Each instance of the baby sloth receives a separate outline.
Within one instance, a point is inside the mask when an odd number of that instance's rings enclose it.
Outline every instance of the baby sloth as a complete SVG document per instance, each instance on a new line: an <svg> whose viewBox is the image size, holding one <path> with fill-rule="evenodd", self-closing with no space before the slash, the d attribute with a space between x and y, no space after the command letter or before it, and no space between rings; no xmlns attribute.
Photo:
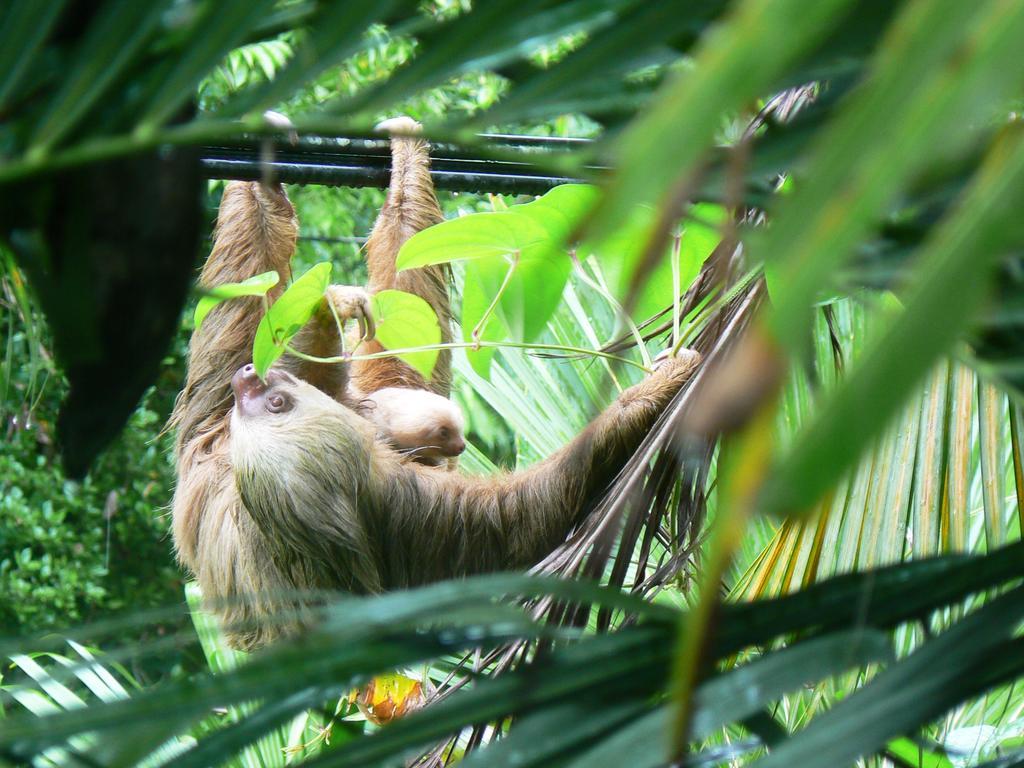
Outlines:
<svg viewBox="0 0 1024 768"><path fill-rule="evenodd" d="M376 426L378 437L395 449L422 464L433 466L446 466L450 471L456 468L457 458L465 448L463 415L460 408L450 400L427 390L396 387L386 387L365 395L359 402L357 412Z"/></svg>

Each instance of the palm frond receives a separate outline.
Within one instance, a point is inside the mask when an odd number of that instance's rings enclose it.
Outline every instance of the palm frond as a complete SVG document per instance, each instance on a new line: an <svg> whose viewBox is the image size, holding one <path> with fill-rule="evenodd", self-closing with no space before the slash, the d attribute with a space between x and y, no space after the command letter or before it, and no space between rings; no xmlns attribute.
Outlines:
<svg viewBox="0 0 1024 768"><path fill-rule="evenodd" d="M368 737L350 740L310 761L309 765L390 765L474 723L516 715L519 726L499 745L485 747L478 760L534 766L572 758L581 764L616 765L624 753L651 767L664 763L665 728L671 703L663 693L678 611L579 583L493 575L381 597L336 601L325 608L323 624L296 644L284 644L256 655L240 668L63 712L9 716L0 732L0 753L17 762L67 749L65 764L126 759L115 747L129 745L141 756L214 707L263 699L244 722L206 734L175 758L175 764L217 764L300 713L375 672L489 642L542 636L568 638L565 631L542 630L517 609L496 604L494 596L519 594L621 610L637 619L617 632L561 643L530 667L472 685ZM1019 544L981 556L938 558L838 577L784 598L725 606L709 652L714 660L740 659L702 682L697 689L693 736L700 739L728 723L747 720L801 685L871 663L884 666L862 689L790 739L775 745L770 757L798 753L807 765L823 766L885 748L889 738L911 732L962 699L1012 679L1023 672L1014 631L1024 616L1024 593L1018 585L1022 552ZM889 630L995 588L1005 594L966 614L908 656L895 660ZM821 741L821 732L835 721L856 729L856 738ZM759 654L756 650L782 637L792 637L786 652ZM57 686L78 672L77 665L53 675ZM99 736L75 749L72 742L88 732ZM941 674L921 675L919 669L942 670ZM56 692L46 675L38 682ZM82 665L95 670L94 659Z"/></svg>

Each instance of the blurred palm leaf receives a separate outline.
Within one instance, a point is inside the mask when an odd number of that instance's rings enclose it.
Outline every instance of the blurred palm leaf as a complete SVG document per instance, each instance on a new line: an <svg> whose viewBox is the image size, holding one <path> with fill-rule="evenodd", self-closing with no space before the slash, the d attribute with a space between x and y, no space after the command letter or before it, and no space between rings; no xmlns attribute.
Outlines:
<svg viewBox="0 0 1024 768"><path fill-rule="evenodd" d="M51 716L61 712L74 712L87 707L126 701L139 686L120 665L105 665L102 656L72 640L66 640L72 655L56 652L9 655L12 670L20 674L21 681L0 685L0 694L37 717ZM127 741L120 753L123 759L135 761L140 768L164 764L185 752L192 741L188 739L174 739L154 748L150 743L142 751L132 751ZM37 762L43 765L66 765L75 761L75 755L98 750L96 735L84 733L67 740L66 747L50 747L38 755Z"/></svg>
<svg viewBox="0 0 1024 768"><path fill-rule="evenodd" d="M1022 462L1010 414L1016 410L1013 400L960 363L943 361L929 375L925 387L907 402L855 469L804 519L783 519L760 551L750 551L755 541L765 542L765 535L751 537L745 553L738 558L742 572L730 589L733 599L757 599L796 591L837 574L868 571L883 565L954 552L994 550L1008 539L1020 538L1020 508L1014 468ZM872 319L864 307L848 299L829 305L829 320L820 312L815 337L814 377L794 370L781 403L777 421L782 440L789 439L814 412L814 402L829 395L841 373L839 363L854 364L863 354ZM978 744L991 746L1005 739L998 726L1002 722L1012 733L1021 696L1011 689L987 703L987 698L951 712L944 721L952 734L979 727L988 729ZM902 645L907 651L923 639L920 631L909 633ZM841 340L839 348L832 345L832 332Z"/></svg>
<svg viewBox="0 0 1024 768"><path fill-rule="evenodd" d="M828 495L807 520L784 519L772 540L733 588L735 595L750 598L785 593L833 575L933 555L996 548L1021 531L1013 467L1021 462L1019 441L1014 437L1009 411L1016 411L1013 401L958 362L942 362L932 371L922 392L911 397L850 476ZM779 413L781 429L791 434L810 416L814 400L829 393L815 390L806 375L797 371L787 388ZM845 360L859 358L866 334L864 309L847 300L833 306ZM819 325L815 370L827 372L835 361L823 320Z"/></svg>
<svg viewBox="0 0 1024 768"><path fill-rule="evenodd" d="M615 229L636 201L652 202L661 224L633 248L656 259L690 199L763 209L772 226L731 232L683 304L696 315L687 337L708 361L692 387L677 398L608 497L541 567L556 573L603 577L613 586L647 596L681 573L708 509L724 531L760 510L792 514L734 590L786 598L717 607L717 565L729 563L737 542L724 536L705 552L709 582L697 611L685 615L564 583L537 590L522 580L483 579L332 606L322 627L229 673L67 713L9 718L0 734L0 755L17 763L56 749L87 751L81 763L125 764L160 745L214 707L259 701L249 716L202 739L185 760L214 765L371 674L484 646L512 648L481 660L488 673L533 661L493 680L465 679L444 701L401 723L317 757L320 764L395 764L462 732L462 747L503 735L506 717L517 717L506 738L474 759L533 765L670 761L669 744L709 738L684 760L729 760L769 746L768 763L832 765L887 750L894 736L914 736L946 711L1021 676L1021 545L995 549L1020 527L1019 503L1005 500L1024 485L1019 407L942 356L972 341L964 360L1020 388L1020 202L1024 197L1024 141L1004 117L1019 92L1024 7L1008 0L953 4L932 0L803 3L744 0L731 9L713 0L680 10L642 2L482 2L451 20L419 15L405 3L286 3L279 6L193 2L139 6L9 3L0 26L0 136L3 232L44 305L72 382L95 382L73 406L97 422L64 422L80 470L134 403L180 309L198 230L183 201L161 206L147 196L159 145L188 145L261 127L258 112L328 65L359 49L366 24L379 20L419 40L415 56L380 86L294 118L301 129L364 130L398 99L460 73L493 67L509 84L492 112L434 128L453 137L488 124L578 110L610 128L586 153L546 158L553 169L585 175L594 159L616 165L587 233L598 239ZM545 383L527 392L501 373L481 394L520 428L519 454L528 462L577 427L578 414L559 409L565 390L598 407L627 375L594 363L541 374L527 357L505 356L502 366ZM307 26L314 31L273 79L252 82L216 113L192 117L182 100L233 46ZM862 285L908 287L894 312L874 312L862 355L842 338L849 374L833 384L831 335L811 320L816 301ZM763 713L787 692L853 668L861 687L792 735ZM757 101L785 88L825 80L816 100L791 122L769 119L743 134ZM549 332L556 338L606 339L609 328L582 320L591 301L570 298ZM714 436L725 427L740 432L728 460L744 471L714 479L724 491L708 500ZM180 213L157 270L148 271L153 211ZM804 358L813 337L824 387L785 372L787 357ZM565 57L537 63L536 47L561 33L586 32ZM127 211L141 234L57 228L57 222L115 221ZM194 160L185 153L165 168L171 189L195 192ZM878 567L885 562L970 548L984 539L987 554ZM767 364L729 381L729 363L753 347ZM137 258L113 262L136 282L119 282L89 241ZM122 382L120 407L95 408L111 376ZM690 663L694 673L667 698L669 666ZM831 310L842 328L862 329L858 311L840 303ZM618 629L563 645L566 626ZM528 612L492 603L495 593L532 598ZM727 745L717 728L739 724L755 737ZM720 148L721 120L731 117L738 147ZM748 418L780 406L784 430ZM137 338L120 336L124 317L147 318ZM764 262L773 306L760 314L765 286L752 276ZM1020 697L996 694L1017 719ZM791 174L789 194L774 194L781 172ZM110 737L73 745L86 732ZM928 376L926 394L906 400ZM910 630L925 615L929 632ZM128 157L124 165L88 165Z"/></svg>
<svg viewBox="0 0 1024 768"><path fill-rule="evenodd" d="M323 723L316 713L309 711L297 713L291 721L268 733L253 744L245 744L233 762L241 768L270 768L286 764L286 760L309 756L317 753L320 742L308 737L322 728ZM226 641L215 617L202 609L202 598L197 586L191 583L186 586L186 598L199 641L211 672L215 674L229 673L245 663L248 655L231 648ZM240 723L261 710L259 705L246 702L235 706L226 707L224 722L229 723Z"/></svg>
<svg viewBox="0 0 1024 768"><path fill-rule="evenodd" d="M624 754L651 766L662 765L667 704L663 692L677 612L571 582L536 582L524 577L492 576L370 599L345 600L326 607L324 624L295 644L284 644L253 657L243 667L217 676L181 682L64 714L9 716L0 732L0 754L22 762L94 731L100 738L68 754L64 764L126 764L99 757L116 744L132 744L135 750L153 748L211 707L263 699L247 720L210 734L175 758L175 765L218 765L240 748L365 675L477 644L543 632L512 607L496 605L493 594L533 594L606 605L639 620L617 632L558 647L530 668L478 683L369 737L347 741L309 764L388 765L466 725L516 714L520 721L506 741L481 753L486 764L548 765L574 756L581 764L620 765ZM1021 578L1021 550L1019 544L983 557L934 559L835 579L786 598L725 607L710 653L721 661L784 636L794 638L784 653L743 654L744 662L712 675L697 689L693 736L702 738L728 723L748 719L794 688L874 661L886 668L820 721L849 722L857 737L831 740L824 755L814 726L776 747L771 757L788 752L806 755L806 765L834 765L836 760L882 749L889 738L915 729L960 700L1022 673L1022 658L1011 635L1024 616L1024 594L1019 586L970 614L902 660L893 661L889 629ZM953 657L972 674L962 675L960 665L937 663ZM937 669L943 673L921 676L920 668ZM63 685L67 675L57 675L54 685ZM872 728L860 729L866 715Z"/></svg>
<svg viewBox="0 0 1024 768"><path fill-rule="evenodd" d="M190 2L152 4L31 2L9 3L0 30L0 46L16 62L1 76L0 183L12 184L62 169L145 152L162 145L194 143L262 128L259 114L322 71L371 44L362 34L371 23L383 22L418 39L416 55L380 86L293 118L300 129L365 130L399 99L460 73L493 67L510 83L505 98L473 120L474 124L553 116L571 108L611 125L630 117L657 93L660 107L646 111L620 139L613 132L587 154L619 161L624 169L610 189L602 228L615 226L619 201L662 200L669 181L687 179L699 165L705 172L690 179L691 197L722 198L728 158L713 146L719 117L780 86L831 76L826 94L801 121L767 128L748 167L739 167L745 201L764 203L773 171L803 168L819 146L838 148L814 161L831 173L811 172L813 182L830 191L855 158L872 156L852 148L885 139L898 164L879 154L878 167L893 175L873 211L849 218L849 246L887 209L901 185L992 134L985 116L1014 81L1016 9L985 2L947 14L926 2L909 4L902 25L915 33L875 48L900 5L886 2L818 4L813 15L750 4L730 19L712 45L705 31L721 21L725 3L708 0L683 13L632 1L484 3L453 18L418 15L415 3L287 3L272 13L270 4ZM30 270L74 385L63 423L70 464L78 472L120 425L153 371L180 305L198 234L196 214L173 222L177 238L161 240L168 253L159 268L142 259L128 282L119 278L82 244L97 234L84 229L63 240L53 230L52 192L61 191L60 205L82 205L84 219L123 218L145 222L132 253L154 250L148 211L188 211L198 189L193 160L183 154L170 168L181 202L163 204L143 194L153 168L135 174L114 165L103 173L116 194L101 207L95 191L82 189L68 198L63 184L41 184L44 194L5 208L6 239ZM287 62L274 64L273 77L251 82L211 113L188 117L184 98L239 43L269 39L292 27L306 30ZM797 211L774 227L773 243L800 243L810 253L820 245L788 228L787 221L806 222L803 201L821 201L819 187L809 187L787 206ZM934 78L937 107L917 74L959 55L960 30L979 37L949 83ZM583 34L575 49L552 63L532 58L537 48L567 33ZM825 261L787 286L798 306L829 276ZM135 339L118 335L113 318L148 311L153 317ZM869 133L856 126L900 124L904 121L935 137ZM78 286L93 280L106 285L107 305L84 307ZM103 370L122 374L116 409L104 391ZM586 175L583 155L550 158L550 165ZM933 199L935 189L949 189L949 176L912 188L918 199ZM667 78L664 65L690 53L697 66ZM898 63L865 80L870 58ZM900 237L913 236L916 218L900 214ZM840 98L849 91L878 93L885 101ZM983 116L967 131L959 117L967 108ZM927 154L904 152L910 139ZM872 252L892 252L884 237ZM840 104L844 123L828 120ZM960 181L970 170L962 164L952 178ZM107 408L90 408L102 392ZM820 244L841 259L840 248ZM991 352L1006 355L1005 342ZM920 121L913 109L928 109Z"/></svg>

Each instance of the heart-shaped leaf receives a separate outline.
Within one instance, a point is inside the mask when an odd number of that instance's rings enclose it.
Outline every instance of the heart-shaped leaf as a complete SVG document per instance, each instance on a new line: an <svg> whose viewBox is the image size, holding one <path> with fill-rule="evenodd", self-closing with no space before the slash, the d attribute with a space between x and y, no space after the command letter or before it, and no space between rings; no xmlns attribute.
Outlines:
<svg viewBox="0 0 1024 768"><path fill-rule="evenodd" d="M400 271L413 268L473 259L509 257L538 242L543 242L546 238L545 230L525 217L518 216L513 208L506 211L477 213L446 221L415 234L402 247L396 260L396 268Z"/></svg>
<svg viewBox="0 0 1024 768"><path fill-rule="evenodd" d="M253 345L253 362L259 376L263 378L275 361L283 354L285 346L311 318L322 300L330 280L331 262L323 262L315 265L289 286L271 307L258 326Z"/></svg>
<svg viewBox="0 0 1024 768"><path fill-rule="evenodd" d="M545 228L549 238L556 247L564 245L586 215L600 199L600 190L593 185L579 184L565 184L553 188L535 201L510 209L519 214L528 216Z"/></svg>
<svg viewBox="0 0 1024 768"><path fill-rule="evenodd" d="M442 336L440 325L436 314L428 302L416 295L396 290L382 290L372 296L371 303L376 326L376 339L385 349L389 350L440 344ZM426 378L430 378L440 350L433 349L401 354L397 356L410 365Z"/></svg>
<svg viewBox="0 0 1024 768"><path fill-rule="evenodd" d="M226 283L212 288L198 301L194 315L194 329L198 330L208 313L221 302L229 299L245 296L259 296L264 295L279 282L279 274L275 271L268 271L254 276L238 283Z"/></svg>
<svg viewBox="0 0 1024 768"><path fill-rule="evenodd" d="M466 340L496 341L506 338L530 341L539 335L557 307L572 267L564 246L580 220L595 202L599 193L595 186L570 184L554 188L538 200L500 212L473 214L443 223L415 235L404 245L397 259L398 269L405 269L462 260L468 261L464 290L462 323ZM486 376L494 352L490 348L469 352L469 359L477 371Z"/></svg>

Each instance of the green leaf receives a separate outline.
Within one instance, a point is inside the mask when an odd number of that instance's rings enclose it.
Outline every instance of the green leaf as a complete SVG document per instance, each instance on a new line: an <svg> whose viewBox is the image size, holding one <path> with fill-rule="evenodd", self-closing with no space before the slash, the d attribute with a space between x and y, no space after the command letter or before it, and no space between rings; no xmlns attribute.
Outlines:
<svg viewBox="0 0 1024 768"><path fill-rule="evenodd" d="M190 98L200 80L231 50L242 43L253 24L271 10L272 0L222 0L208 6L205 17L198 22L198 33L152 93L138 121L137 132L144 135L152 131L165 122Z"/></svg>
<svg viewBox="0 0 1024 768"><path fill-rule="evenodd" d="M478 128L576 112L586 112L593 108L592 103L581 109L581 102L593 101L600 94L599 103L604 107L609 101L629 99L630 84L622 82L624 71L636 68L638 58L668 39L675 48L689 40L705 18L722 13L724 2L691 4L682 12L673 3L641 2L621 10L614 21L589 35L581 46L553 65L534 70L495 105L480 115L474 123Z"/></svg>
<svg viewBox="0 0 1024 768"><path fill-rule="evenodd" d="M874 227L888 206L926 162L936 163L965 145L979 127L963 120L963 114L993 108L1004 93L1008 99L1019 80L1022 64L1017 44L1024 31L1024 11L1014 4L981 2L960 4L914 3L904 5L874 54L871 77L845 102L840 114L817 135L804 173L797 178L793 194L781 199L771 226L748 241L752 254L779 265L775 309L769 321L778 339L795 351L801 351L810 318L810 307L854 248Z"/></svg>
<svg viewBox="0 0 1024 768"><path fill-rule="evenodd" d="M1004 474L1003 457L1007 454L1003 439L1003 428L1008 418L1005 396L991 384L978 382L978 412L980 459L984 509L986 544L989 549L994 549L1004 543L1005 532L1004 491Z"/></svg>
<svg viewBox="0 0 1024 768"><path fill-rule="evenodd" d="M329 284L332 266L330 262L323 262L313 266L284 291L258 325L253 344L253 362L260 377L264 377L276 360L283 354L285 346L311 318L320 303Z"/></svg>
<svg viewBox="0 0 1024 768"><path fill-rule="evenodd" d="M270 271L252 277L237 283L226 283L212 288L201 298L197 304L194 316L194 329L198 330L208 313L221 302L228 299L245 296L259 296L264 295L279 282L280 278L276 271Z"/></svg>
<svg viewBox="0 0 1024 768"><path fill-rule="evenodd" d="M325 608L324 620L299 641L285 640L250 658L248 663L228 674L181 680L139 691L130 700L105 703L41 719L30 714L9 718L0 732L0 750L27 757L83 733L98 731L102 743L130 743L153 728L185 728L185 721L204 717L212 706L229 706L258 699L281 703L266 710L265 728L274 726L290 698L327 680L342 683L465 648L543 634L516 607L495 599L502 595L548 595L571 602L595 603L637 614L643 621L612 634L580 637L578 642L555 647L541 676L529 668L466 688L430 708L343 747L352 764L371 765L371 760L390 762L410 748L436 741L468 724L577 700L599 713L602 700L614 707L638 696L649 702L664 683L675 610L584 582L491 574L368 598L333 598ZM742 714L750 698L772 699L770 688L829 674L828 667L865 663L860 651L882 650L888 639L877 632L920 617L972 594L1020 579L1023 545L1018 543L982 557L941 558L844 576L781 599L723 606L718 639L709 646L709 660L722 660L751 645L770 645L775 636L837 628L848 633L813 639L713 678L699 688L697 714L708 708L707 728L718 718ZM1021 656L996 656L1000 643L987 637L994 630L1009 635L1015 624L1003 601L981 622L969 625L918 665L917 679L926 680L937 674L971 679L976 668L960 669L961 648L977 659L993 656L987 675L1019 662ZM225 753L259 734L245 728L219 736L218 761L205 754L203 764L221 763L231 756ZM90 632L106 638L113 627L145 625L144 616L95 626ZM0 648L4 656L18 652L10 641ZM1010 611L1020 614L1019 588Z"/></svg>
<svg viewBox="0 0 1024 768"><path fill-rule="evenodd" d="M777 746L767 758L754 764L760 768L797 765L822 766L849 765L859 757L882 749L888 740L898 735L911 733L958 703L1024 671L1020 639L1010 640L1024 615L1024 587L1019 587L992 601L881 673L865 686L836 704L832 709L811 721L808 726Z"/></svg>
<svg viewBox="0 0 1024 768"><path fill-rule="evenodd" d="M629 631L596 636L558 651L546 666L545 675L533 678L526 670L484 681L397 722L371 736L344 746L334 754L340 765L383 765L382 759L456 730L463 724L500 718L511 712L523 713L572 696L582 696L596 689L613 690L652 666L651 654L664 640L663 630L654 626L631 627Z"/></svg>
<svg viewBox="0 0 1024 768"><path fill-rule="evenodd" d="M975 314L987 294L987 281L983 279L995 262L1020 235L1021 223L1013 203L1024 195L1024 131L1010 130L1005 142L994 147L956 213L943 222L920 254L920 273L905 301L906 310L884 333L874 339L864 357L822 408L817 418L802 431L789 454L771 474L762 491L762 507L769 512L806 512L843 475L889 420L909 392L941 354L947 351Z"/></svg>
<svg viewBox="0 0 1024 768"><path fill-rule="evenodd" d="M769 91L773 84L844 19L851 0L830 0L809 4L799 0L778 0L774 2L747 2L739 4L726 23L719 26L714 33L703 35L694 54L694 66L683 71L659 91L656 103L616 139L616 154L621 172L613 179L591 223L596 241L614 233L625 223L631 203L656 204L668 198L672 185L688 175L711 146L723 115L740 109L759 95Z"/></svg>
<svg viewBox="0 0 1024 768"><path fill-rule="evenodd" d="M554 247L536 246L523 251L500 298L497 309L513 340L532 341L542 332L560 302L572 266L566 253ZM507 266L495 260L478 263L482 283L492 288L495 296L507 272Z"/></svg>
<svg viewBox="0 0 1024 768"><path fill-rule="evenodd" d="M512 207L511 211L519 215L527 216L544 228L555 245L564 245L588 213L600 198L600 191L596 186L584 184L564 184L555 187L533 202Z"/></svg>
<svg viewBox="0 0 1024 768"><path fill-rule="evenodd" d="M603 702L595 707L583 697L576 696L563 703L552 703L539 710L518 718L514 728L508 736L485 746L480 750L467 756L460 764L464 768L539 768L550 765L561 764L559 757L605 740L609 734L616 733L647 711L646 702L631 699L611 704ZM624 762L607 764L633 766L636 752L632 752ZM582 765L601 765L601 760L583 761Z"/></svg>
<svg viewBox="0 0 1024 768"><path fill-rule="evenodd" d="M399 270L459 260L471 261L470 292L478 290L487 298L485 303L478 294L471 296L468 306L464 303L462 323L465 332L471 334L485 316L497 315L506 328L506 336L516 340L532 340L542 331L560 301L571 267L570 259L561 247L574 225L575 211L584 209L595 192L583 185L570 185L557 191L551 200L514 207L506 211L475 214L442 223L415 235L403 247L396 262ZM488 340L498 340L496 325L485 329ZM487 371L490 359L477 357L480 372ZM568 213L554 206L564 202Z"/></svg>
<svg viewBox="0 0 1024 768"><path fill-rule="evenodd" d="M696 276L704 262L721 240L721 229L729 218L728 210L723 206L711 203L697 203L689 207L686 217L682 224L680 262L681 282L685 287Z"/></svg>
<svg viewBox="0 0 1024 768"><path fill-rule="evenodd" d="M643 254L643 250L657 223L657 212L647 204L632 207L621 229L596 244L586 241L580 248L581 258L595 256L613 292L623 302L630 294ZM729 216L724 207L709 203L691 205L679 231L679 273L681 293L686 290L721 239L719 227ZM631 314L638 320L643 320L663 311L673 305L672 246L670 246L656 264L637 293Z"/></svg>
<svg viewBox="0 0 1024 768"><path fill-rule="evenodd" d="M443 222L413 235L402 247L396 261L397 271L457 261L502 257L509 259L529 249L541 246L555 248L562 246L601 193L594 186L582 184L566 184L553 188L542 197L528 204L514 206L500 211L471 214Z"/></svg>
<svg viewBox="0 0 1024 768"><path fill-rule="evenodd" d="M40 688L53 699L60 708L67 710L72 710L85 706L85 701L55 678L34 659L29 656L21 654L14 654L10 658L13 664L22 670L25 674L38 683Z"/></svg>
<svg viewBox="0 0 1024 768"><path fill-rule="evenodd" d="M474 338L474 331L481 322L492 303L493 293L485 280L480 261L471 261L466 266L462 298L462 314L461 323L464 341L471 343L478 341L501 341L509 338L509 329L499 314L492 311ZM491 361L498 350L492 347L482 347L478 349L466 349L466 356L474 371L487 380L489 377Z"/></svg>
<svg viewBox="0 0 1024 768"><path fill-rule="evenodd" d="M763 656L703 683L696 691L691 736L696 739L705 738L721 727L753 715L788 692L852 668L890 660L893 654L891 642L886 634L872 629L854 629L814 638ZM572 765L614 766L627 764L640 768L664 765L669 719L668 708L661 707L610 736L579 757Z"/></svg>
<svg viewBox="0 0 1024 768"><path fill-rule="evenodd" d="M222 764L224 755L238 755L241 759L235 764L277 766L290 764L282 760L281 755L288 743L281 738L283 728L303 710L315 710L323 705L325 701L336 700L347 692L342 685L305 687L260 705L255 705L239 716L237 721L210 734L192 748L175 757L174 764L181 768L204 768L208 766ZM276 736L276 743L265 744Z"/></svg>
<svg viewBox="0 0 1024 768"><path fill-rule="evenodd" d="M394 103L439 84L459 74L493 68L503 63L520 59L536 45L571 30L576 30L614 18L608 10L624 4L624 0L576 0L570 3L553 3L548 0L492 0L478 5L454 19L434 24L420 34L416 59L411 64L399 69L377 87L364 90L351 97L344 97L328 104L327 109L334 114L366 116L390 108Z"/></svg>
<svg viewBox="0 0 1024 768"><path fill-rule="evenodd" d="M897 738L888 743L885 750L887 756L903 761L905 765L917 768L953 768L953 764L945 754L925 748L908 738Z"/></svg>
<svg viewBox="0 0 1024 768"><path fill-rule="evenodd" d="M380 291L371 297L371 304L376 326L376 338L384 348L388 350L441 344L442 334L437 315L429 304L419 296L401 291L388 289ZM440 351L435 349L400 354L398 357L410 365L426 378L430 377Z"/></svg>
<svg viewBox="0 0 1024 768"><path fill-rule="evenodd" d="M473 214L446 221L415 234L402 247L396 259L396 270L402 270L457 261L490 258L502 258L509 259L526 248L546 241L546 231L530 218L516 215L513 208L506 211Z"/></svg>
<svg viewBox="0 0 1024 768"><path fill-rule="evenodd" d="M0 77L0 109L6 108L9 97L17 92L23 78L30 73L39 51L63 9L66 0L53 0L41 3L37 0L11 0L5 12L0 13Z"/></svg>
<svg viewBox="0 0 1024 768"><path fill-rule="evenodd" d="M512 338L530 341L538 336L552 316L561 298L571 267L566 251L568 241L587 212L592 208L600 193L595 186L581 184L566 184L554 188L534 202L509 208L511 214L522 217L543 230L545 237L522 245L515 268L503 292L497 309ZM496 295L507 275L507 268L496 260L484 260L476 265L478 285L489 287L492 297Z"/></svg>
<svg viewBox="0 0 1024 768"><path fill-rule="evenodd" d="M397 10L403 13L414 13L416 3L409 0L354 0L347 2L321 5L319 14L310 27L294 58L267 83L239 94L221 111L221 115L239 115L273 107L291 96L305 83L327 69L338 66L349 56L367 45L365 33L367 27Z"/></svg>
<svg viewBox="0 0 1024 768"><path fill-rule="evenodd" d="M33 146L28 152L43 155L75 126L118 79L147 43L169 5L168 0L160 0L155 2L114 2L106 3L86 30L85 36L65 70L67 74L59 91L52 99L47 110L33 132Z"/></svg>
<svg viewBox="0 0 1024 768"><path fill-rule="evenodd" d="M482 259L472 263L472 280L480 289L487 302L483 312L497 299L491 314L498 316L506 329L506 339L531 341L539 335L557 307L562 295L571 267L568 257L564 252L547 244L539 244L527 248L510 259ZM478 325L483 316L471 314L481 303L474 302L463 308L463 326L470 332Z"/></svg>

